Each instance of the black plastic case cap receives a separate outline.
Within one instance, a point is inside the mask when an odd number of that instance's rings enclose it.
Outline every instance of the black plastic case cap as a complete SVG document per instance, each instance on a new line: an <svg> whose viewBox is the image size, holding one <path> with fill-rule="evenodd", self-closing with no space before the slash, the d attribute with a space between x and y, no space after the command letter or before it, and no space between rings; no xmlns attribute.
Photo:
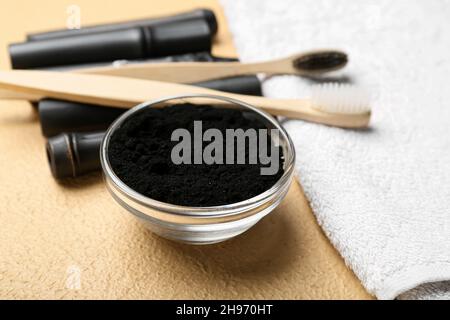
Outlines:
<svg viewBox="0 0 450 320"><path fill-rule="evenodd" d="M100 164L99 151L102 140L104 136L104 132L98 132L96 133L64 133L48 139L46 146L47 155L51 171L55 178L60 179L71 177L76 177L90 172L100 170Z"/></svg>
<svg viewBox="0 0 450 320"><path fill-rule="evenodd" d="M177 23L167 23L147 28L146 31L148 31L150 35L149 41L147 42L150 46L147 56L159 57L163 56L180 54L184 53L206 51L210 51L212 46L212 32L208 23L202 20L190 20Z"/></svg>

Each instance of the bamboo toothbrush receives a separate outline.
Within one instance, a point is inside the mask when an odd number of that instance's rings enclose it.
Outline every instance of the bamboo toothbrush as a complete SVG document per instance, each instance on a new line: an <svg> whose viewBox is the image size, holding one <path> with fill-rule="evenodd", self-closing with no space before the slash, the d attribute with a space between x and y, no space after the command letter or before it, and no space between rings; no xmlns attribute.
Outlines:
<svg viewBox="0 0 450 320"><path fill-rule="evenodd" d="M111 67L113 66L85 68L77 70L71 72L82 73L109 75L163 81L181 83L190 83L203 81L212 79L236 76L248 74L264 73L269 75L282 74L305 75L316 75L340 69L346 65L348 60L347 55L343 52L335 50L317 50L294 55L285 58L263 62L253 63L227 62L187 62L165 63L144 63L125 65L117 67Z"/></svg>
<svg viewBox="0 0 450 320"><path fill-rule="evenodd" d="M14 70L10 71L0 71L0 90L26 96L35 100L41 99L45 97L85 103L126 108L132 107L144 101L159 99L165 96L176 96L186 94L206 94L223 96L239 100L260 108L272 114L324 124L342 127L357 128L366 127L370 119L370 109L367 95L362 91L354 86L333 84L325 85L318 85L314 90L310 99L276 99L228 93L194 86L146 80L121 78L112 76L79 74L43 71Z"/></svg>

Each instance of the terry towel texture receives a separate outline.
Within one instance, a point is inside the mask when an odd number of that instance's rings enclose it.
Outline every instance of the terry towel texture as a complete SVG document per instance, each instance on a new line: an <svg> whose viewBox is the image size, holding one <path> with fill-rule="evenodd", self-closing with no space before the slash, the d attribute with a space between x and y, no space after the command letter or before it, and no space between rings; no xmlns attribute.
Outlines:
<svg viewBox="0 0 450 320"><path fill-rule="evenodd" d="M284 123L295 144L297 153L297 174L319 223L331 241L368 290L381 299L411 299L450 298L450 24L450 1L400 1L378 0L374 1L262 0L221 0L242 61L256 61L285 56L289 54L315 48L340 48L349 54L350 64L337 78L365 86L371 92L373 111L371 129L364 131L347 130L290 120ZM306 97L312 80L284 76L267 79L264 83L265 96L281 98Z"/></svg>

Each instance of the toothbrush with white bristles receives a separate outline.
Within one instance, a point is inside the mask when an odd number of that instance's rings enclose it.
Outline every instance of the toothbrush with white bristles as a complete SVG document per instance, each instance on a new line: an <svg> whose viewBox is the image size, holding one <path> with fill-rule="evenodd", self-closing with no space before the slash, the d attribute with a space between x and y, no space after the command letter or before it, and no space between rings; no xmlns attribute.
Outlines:
<svg viewBox="0 0 450 320"><path fill-rule="evenodd" d="M354 85L334 83L325 83L323 84L313 85L311 88L311 100L314 107L322 111L326 112L344 114L362 114L370 112L370 103L369 94L362 88Z"/></svg>
<svg viewBox="0 0 450 320"><path fill-rule="evenodd" d="M156 100L166 97L185 95L209 95L222 96L241 101L265 111L273 115L277 115L334 126L350 128L362 128L368 126L371 114L368 95L361 89L353 85L339 84L322 84L313 86L311 97L307 99L277 99L228 93L194 86L173 83L99 75L82 74L27 70L12 70L10 71L0 71L0 98L18 98L23 97L29 100L38 100L44 98L51 98L77 102L94 104L112 107L129 108L145 101Z"/></svg>

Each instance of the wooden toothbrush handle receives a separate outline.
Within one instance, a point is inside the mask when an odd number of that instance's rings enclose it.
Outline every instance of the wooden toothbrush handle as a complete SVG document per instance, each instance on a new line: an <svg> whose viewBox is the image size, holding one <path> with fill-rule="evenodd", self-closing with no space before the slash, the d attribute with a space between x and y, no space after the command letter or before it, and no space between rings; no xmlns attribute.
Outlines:
<svg viewBox="0 0 450 320"><path fill-rule="evenodd" d="M273 74L282 73L290 73L290 69L280 68L285 66L275 62L265 63L252 63L244 64L237 62L179 62L175 63L145 63L125 65L118 67L98 67L75 70L73 72L79 73L116 76L179 83L192 83L215 79L261 73Z"/></svg>
<svg viewBox="0 0 450 320"><path fill-rule="evenodd" d="M40 96L14 91L12 90L0 89L0 99L5 100L25 100L32 101L34 102L39 100Z"/></svg>
<svg viewBox="0 0 450 320"><path fill-rule="evenodd" d="M161 82L99 75L90 75L43 71L14 70L12 71L0 71L0 89L30 95L37 98L52 98L85 103L126 108L132 107L145 101L161 99L167 97L191 94L206 94L223 96L242 101L266 111L272 114L337 126L346 127L367 127L368 120L367 115L343 115L320 112L311 107L308 100L269 99L261 97L227 93L210 89L186 85Z"/></svg>

